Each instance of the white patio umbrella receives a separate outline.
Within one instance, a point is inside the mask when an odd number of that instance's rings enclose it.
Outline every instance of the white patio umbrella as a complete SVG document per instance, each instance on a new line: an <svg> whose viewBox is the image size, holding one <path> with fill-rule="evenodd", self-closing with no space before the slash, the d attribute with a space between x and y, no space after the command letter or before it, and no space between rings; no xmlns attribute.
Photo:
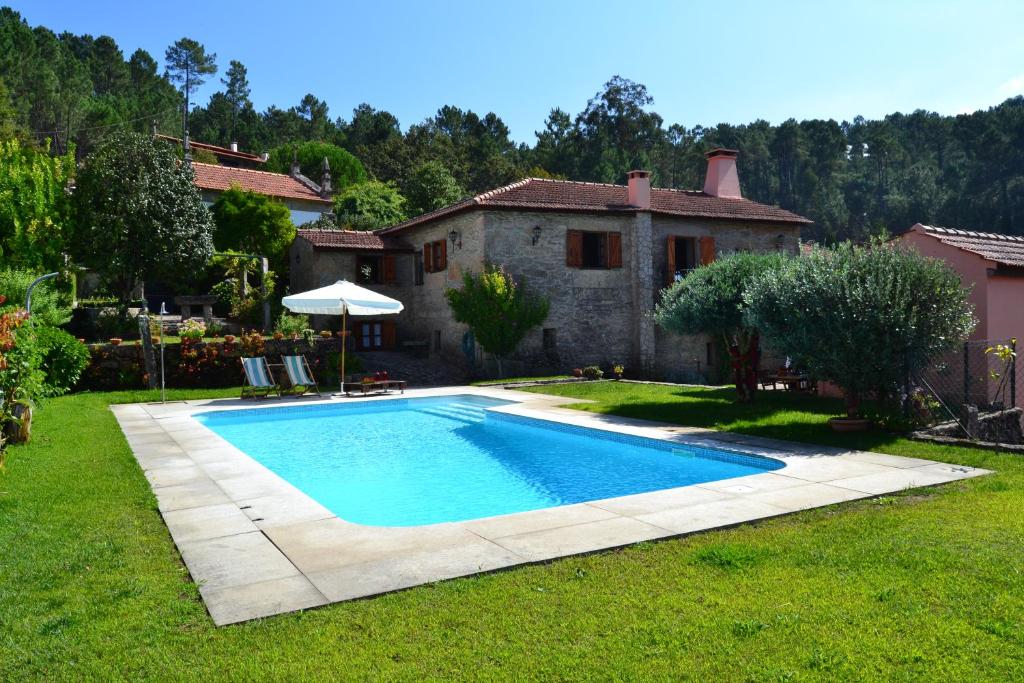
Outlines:
<svg viewBox="0 0 1024 683"><path fill-rule="evenodd" d="M344 280L339 280L333 284L310 291L290 295L282 298L282 304L292 312L305 314L342 315L342 343L340 377L340 391L344 391L347 315L388 315L400 313L404 308L401 302Z"/></svg>

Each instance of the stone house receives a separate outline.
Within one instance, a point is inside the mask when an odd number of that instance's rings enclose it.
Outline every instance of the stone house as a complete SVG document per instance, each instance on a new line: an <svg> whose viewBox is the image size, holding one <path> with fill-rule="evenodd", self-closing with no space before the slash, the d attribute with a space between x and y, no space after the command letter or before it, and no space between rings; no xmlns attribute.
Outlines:
<svg viewBox="0 0 1024 683"><path fill-rule="evenodd" d="M705 337L682 337L657 329L650 316L661 289L691 269L724 254L746 250L797 253L801 226L811 222L790 212L742 198L734 150L717 149L708 153L708 174L703 192L652 188L647 171L630 171L626 185L618 185L530 178L498 188L373 233L301 230L291 249L291 290L300 291L345 278L403 301L405 309L389 329L388 321L356 321L355 344L364 349L393 347L404 342L428 346L432 355L458 362L485 360L464 327L453 320L443 292L459 285L464 271L480 272L485 263L501 265L532 290L549 298L551 306L547 322L529 333L509 365L516 372L562 371L591 364L624 363L631 375L678 380L696 380L713 376L720 362L716 341Z"/></svg>

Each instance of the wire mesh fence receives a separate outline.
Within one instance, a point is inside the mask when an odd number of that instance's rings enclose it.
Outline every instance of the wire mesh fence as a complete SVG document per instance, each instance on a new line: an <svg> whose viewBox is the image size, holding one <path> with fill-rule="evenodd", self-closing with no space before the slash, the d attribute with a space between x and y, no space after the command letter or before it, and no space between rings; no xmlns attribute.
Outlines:
<svg viewBox="0 0 1024 683"><path fill-rule="evenodd" d="M976 407L979 412L991 412L1024 405L1024 397L1018 389L1021 385L1018 373L1020 369L1016 360L1016 340L1012 339L997 340L977 340L965 342L960 348L937 359L923 371L917 379L917 384L930 395L932 411L936 420L964 420L968 406Z"/></svg>

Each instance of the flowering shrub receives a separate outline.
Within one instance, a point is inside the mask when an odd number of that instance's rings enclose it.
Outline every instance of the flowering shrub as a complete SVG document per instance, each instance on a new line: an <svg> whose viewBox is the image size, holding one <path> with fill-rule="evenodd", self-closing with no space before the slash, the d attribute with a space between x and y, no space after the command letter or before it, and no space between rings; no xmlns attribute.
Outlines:
<svg viewBox="0 0 1024 683"><path fill-rule="evenodd" d="M188 319L179 324L178 329L179 336L184 340L201 340L206 333L206 325L202 320L194 319Z"/></svg>
<svg viewBox="0 0 1024 683"><path fill-rule="evenodd" d="M38 395L41 385L38 353L34 345L30 329L24 326L29 316L26 310L18 308L0 313L0 451L5 446L6 434L11 424L16 421L15 408L19 402L31 399ZM7 300L0 295L0 304Z"/></svg>

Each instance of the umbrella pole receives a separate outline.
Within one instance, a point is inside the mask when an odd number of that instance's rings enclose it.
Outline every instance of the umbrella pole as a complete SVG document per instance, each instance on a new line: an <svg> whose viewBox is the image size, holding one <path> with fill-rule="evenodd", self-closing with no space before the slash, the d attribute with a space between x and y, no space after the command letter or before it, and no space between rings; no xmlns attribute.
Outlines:
<svg viewBox="0 0 1024 683"><path fill-rule="evenodd" d="M347 318L347 310L343 307L343 321L341 343L341 356L340 379L340 389L341 393L344 393L345 374L345 359L347 336L346 332Z"/></svg>

